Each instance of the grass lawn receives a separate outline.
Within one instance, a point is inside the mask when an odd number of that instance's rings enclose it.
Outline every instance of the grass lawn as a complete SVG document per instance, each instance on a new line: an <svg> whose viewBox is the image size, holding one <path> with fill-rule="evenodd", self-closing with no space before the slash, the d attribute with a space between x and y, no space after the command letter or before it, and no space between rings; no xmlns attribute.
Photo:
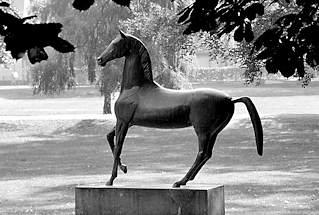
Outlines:
<svg viewBox="0 0 319 215"><path fill-rule="evenodd" d="M213 157L204 167L195 180L187 185L192 187L201 186L214 186L220 184L225 184L226 214L317 214L319 207L319 179L318 161L319 115L282 115L275 118L270 117L263 119L265 135L264 157L257 156L251 124L248 119L234 120L221 134L214 149ZM108 178L111 170L112 156L103 136L105 132L113 126L114 121L84 120L40 121L34 120L16 122L10 121L1 123L0 128L2 135L0 141L0 194L0 214L72 214L74 210L74 188L75 184L104 183ZM128 166L129 171L127 175L120 173L114 184L121 185L152 186L163 185L169 187L184 175L194 160L197 150L196 137L191 129L165 130L136 127L130 130L125 143L122 157Z"/></svg>
<svg viewBox="0 0 319 215"><path fill-rule="evenodd" d="M224 82L220 81L208 82L196 82L192 83L193 88L214 88L225 91L232 96L236 97L240 96L263 97L286 96L315 95L319 95L319 81L312 81L308 87L302 89L300 82L296 81L284 80L267 80L265 84L256 87L254 86L244 86L242 82ZM0 98L7 99L13 99L17 100L24 99L29 99L33 100L38 99L70 98L88 98L101 96L98 88L94 86L87 86L77 87L73 89L65 91L59 95L50 95L46 96L40 95L33 95L32 88L28 87L17 88L13 87L0 87Z"/></svg>
<svg viewBox="0 0 319 215"><path fill-rule="evenodd" d="M230 95L236 97L240 96L263 97L267 97L290 96L300 96L319 95L319 81L314 81L310 83L310 85L305 88L302 88L300 82L296 81L284 80L267 80L265 83L259 86L245 86L240 82L206 82L193 83L193 88L198 88L202 87L215 88L222 90L226 92Z"/></svg>
<svg viewBox="0 0 319 215"><path fill-rule="evenodd" d="M65 113L79 114L98 113L102 107L101 98L97 99L98 94L94 94L92 89L81 89L73 94L44 98L28 96L30 91L21 89L25 95L21 96L17 90L0 90L0 116L43 114L44 119L22 120L0 119L0 214L74 214L74 186L78 184L103 183L109 178L112 164L112 156L104 135L116 123L111 119L55 119L45 120L46 114ZM193 182L189 183L189 187L225 185L226 214L235 215L251 214L258 215L270 214L297 215L303 214L317 215L319 210L319 114L315 106L308 107L309 113L297 114L298 109L290 110L299 105L318 92L319 87L314 86L305 90L298 87L271 86L270 91L263 88L228 87L224 84L221 88L238 96L247 95L255 96L262 116L265 140L264 155L259 157L256 151L253 132L250 121L244 117L235 118L218 137L212 157L199 173ZM183 176L194 161L197 151L196 136L191 128L171 130L152 129L134 126L128 133L122 155L123 160L128 166L128 174L120 173L114 185L158 186L163 185L169 187ZM282 109L290 102L288 111L282 110L278 106L271 113L271 107L275 106L271 96L277 97L277 102L283 101ZM30 112L23 112L27 107Z"/></svg>

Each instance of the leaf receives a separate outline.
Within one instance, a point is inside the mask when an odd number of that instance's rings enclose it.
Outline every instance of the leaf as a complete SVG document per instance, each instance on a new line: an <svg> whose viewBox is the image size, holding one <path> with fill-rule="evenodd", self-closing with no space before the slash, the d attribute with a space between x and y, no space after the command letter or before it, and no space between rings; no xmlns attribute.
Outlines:
<svg viewBox="0 0 319 215"><path fill-rule="evenodd" d="M245 25L244 33L245 31L244 35L246 42L251 42L254 38L254 34L252 30L251 24L249 23L245 23L244 27Z"/></svg>
<svg viewBox="0 0 319 215"><path fill-rule="evenodd" d="M279 70L283 76L288 78L289 77L295 74L297 67L298 63L298 59L296 55L292 50L291 47L284 45L285 46L280 48L282 49L278 52L277 61L277 63Z"/></svg>
<svg viewBox="0 0 319 215"><path fill-rule="evenodd" d="M30 37L40 38L47 37L52 37L56 36L62 31L62 27L63 27L61 23L43 23L39 24L24 24L23 27L26 32L28 32Z"/></svg>
<svg viewBox="0 0 319 215"><path fill-rule="evenodd" d="M118 5L129 7L130 5L130 0L111 0L117 4L120 4Z"/></svg>
<svg viewBox="0 0 319 215"><path fill-rule="evenodd" d="M185 23L186 21L189 17L189 16L193 9L191 8L186 8L182 11L184 11L182 15L179 17L178 22L179 23ZM180 13L179 14L180 16Z"/></svg>
<svg viewBox="0 0 319 215"><path fill-rule="evenodd" d="M94 0L74 0L72 4L72 5L75 9L80 10L80 11L89 9L94 3Z"/></svg>
<svg viewBox="0 0 319 215"><path fill-rule="evenodd" d="M223 34L227 34L233 31L237 25L235 24L230 24L226 23L225 26L221 27L223 28L217 30L217 36L219 37L223 35Z"/></svg>
<svg viewBox="0 0 319 215"><path fill-rule="evenodd" d="M277 27L275 27L267 30L256 39L254 43L254 48L257 52L263 46L267 47L276 46L276 43L277 45L279 39L282 32L281 28Z"/></svg>
<svg viewBox="0 0 319 215"><path fill-rule="evenodd" d="M315 25L312 25L302 28L297 36L297 39L299 43L304 43L308 45L315 45L319 44L318 38L319 34L319 26L314 24Z"/></svg>
<svg viewBox="0 0 319 215"><path fill-rule="evenodd" d="M188 34L194 33L200 30L200 25L195 22L192 22L192 24L191 22L183 32L183 34L190 35Z"/></svg>
<svg viewBox="0 0 319 215"><path fill-rule="evenodd" d="M265 64L265 67L268 73L275 74L279 71L275 62L273 59L268 59Z"/></svg>
<svg viewBox="0 0 319 215"><path fill-rule="evenodd" d="M312 67L316 67L319 63L319 57L318 52L317 52L314 50L309 50L306 55L306 61L308 65Z"/></svg>
<svg viewBox="0 0 319 215"><path fill-rule="evenodd" d="M244 29L243 25L241 25L235 30L234 35L234 40L238 42L241 42L243 40L244 36Z"/></svg>
<svg viewBox="0 0 319 215"><path fill-rule="evenodd" d="M64 53L73 52L75 48L72 44L65 40L61 38L57 37L56 39L51 41L50 44L53 48L59 52Z"/></svg>
<svg viewBox="0 0 319 215"><path fill-rule="evenodd" d="M0 2L0 7L9 7L11 5L9 3L5 2Z"/></svg>
<svg viewBox="0 0 319 215"><path fill-rule="evenodd" d="M273 56L274 54L274 50L271 48L266 48L264 49L257 54L256 59L259 60L267 59Z"/></svg>
<svg viewBox="0 0 319 215"><path fill-rule="evenodd" d="M311 4L315 1L309 0L296 0L296 4L299 6L306 6L307 4Z"/></svg>
<svg viewBox="0 0 319 215"><path fill-rule="evenodd" d="M38 47L34 47L32 48L27 51L28 57L29 60L31 64L36 64L34 63L41 62L43 60L47 60L48 58L48 56L43 48Z"/></svg>
<svg viewBox="0 0 319 215"><path fill-rule="evenodd" d="M264 13L264 6L260 3L254 3L252 4L245 9L244 12L245 17L246 17L250 20L254 20L256 18L257 14L259 15L263 15Z"/></svg>
<svg viewBox="0 0 319 215"><path fill-rule="evenodd" d="M2 25L0 25L0 35L3 36L5 35L6 31L4 26Z"/></svg>
<svg viewBox="0 0 319 215"><path fill-rule="evenodd" d="M217 10L216 8L216 14L219 16L221 16L229 12L231 8L231 5L224 5L220 6Z"/></svg>
<svg viewBox="0 0 319 215"><path fill-rule="evenodd" d="M304 77L305 73L305 69L304 64L302 59L298 60L297 64L297 68L296 72L297 72L299 77Z"/></svg>
<svg viewBox="0 0 319 215"><path fill-rule="evenodd" d="M296 68L290 67L288 66L279 70L284 77L288 78L294 75L296 70Z"/></svg>
<svg viewBox="0 0 319 215"><path fill-rule="evenodd" d="M193 8L193 6L188 6L186 7L176 14L178 15L178 16L182 14L187 10L190 10L188 9Z"/></svg>
<svg viewBox="0 0 319 215"><path fill-rule="evenodd" d="M296 20L297 20L298 16L297 14L291 13L292 14L288 14L283 16L276 20L275 24L286 26L290 25L290 24Z"/></svg>
<svg viewBox="0 0 319 215"><path fill-rule="evenodd" d="M30 19L36 18L37 16L36 15L32 15L32 16L25 17L21 19L21 23L22 21L23 23Z"/></svg>

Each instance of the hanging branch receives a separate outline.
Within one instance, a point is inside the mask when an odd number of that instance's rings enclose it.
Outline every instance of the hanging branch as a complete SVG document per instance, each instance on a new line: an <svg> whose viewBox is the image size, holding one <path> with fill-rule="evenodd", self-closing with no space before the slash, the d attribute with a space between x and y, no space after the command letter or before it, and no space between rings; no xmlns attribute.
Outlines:
<svg viewBox="0 0 319 215"><path fill-rule="evenodd" d="M93 5L95 0L74 0L72 4L74 8L81 11L86 10L87 10ZM120 6L125 6L129 8L130 6L130 0L111 0L117 4L122 5Z"/></svg>
<svg viewBox="0 0 319 215"><path fill-rule="evenodd" d="M10 8L10 4L6 2L0 2L0 36L4 37L4 42L6 46L6 50L11 52L12 57L17 60L23 57L27 51L29 60L33 64L40 61L49 59L45 51L44 47L50 46L59 52L63 53L74 52L74 47L72 44L58 36L62 29L62 24L58 23L49 23L35 24L27 23L27 21L37 16L32 16L21 18Z"/></svg>

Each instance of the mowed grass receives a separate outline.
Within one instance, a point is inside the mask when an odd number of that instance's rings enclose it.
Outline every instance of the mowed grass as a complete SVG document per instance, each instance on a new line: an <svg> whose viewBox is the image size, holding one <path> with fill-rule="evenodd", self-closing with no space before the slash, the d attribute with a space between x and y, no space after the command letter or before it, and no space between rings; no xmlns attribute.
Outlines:
<svg viewBox="0 0 319 215"><path fill-rule="evenodd" d="M300 82L295 80L266 80L266 82L259 86L244 86L242 82L225 82L221 81L205 82L193 82L192 85L193 88L213 88L217 89L222 90L234 97L243 96L261 97L286 96L314 95L319 95L319 82L318 80L310 82L308 86L304 88L302 87ZM94 86L80 86L70 90L67 90L57 95L33 95L33 91L31 87L27 87L17 88L12 87L8 88L0 86L0 98L7 99L12 99L16 100L25 99L29 99L33 100L38 99L47 99L70 98L86 98L97 97L101 96L101 94L98 87Z"/></svg>
<svg viewBox="0 0 319 215"><path fill-rule="evenodd" d="M200 82L192 84L193 88L201 88L203 87L220 89L226 92L230 95L236 97L240 96L261 97L268 97L291 96L300 96L319 95L319 81L312 81L307 87L303 88L300 82L295 80L266 80L265 83L259 86L244 86L242 82Z"/></svg>
<svg viewBox="0 0 319 215"><path fill-rule="evenodd" d="M234 120L220 135L214 148L213 157L203 168L194 181L189 183L189 187L212 187L221 184L225 185L226 214L317 214L319 207L319 182L318 157L319 119L318 115L282 115L263 119L265 138L264 154L261 158L257 155L251 123L248 119ZM113 125L115 121L87 120L38 121L2 122L0 126L2 136L0 143L1 154L0 159L0 214L74 214L74 188L77 184L104 183L110 175L112 163L111 151L105 141L104 135ZM197 152L196 136L191 128L172 130L153 129L138 127L133 127L128 133L125 143L122 156L123 160L128 166L128 174L119 173L118 179L114 183L118 186L164 186L169 187L183 176L192 164Z"/></svg>
<svg viewBox="0 0 319 215"><path fill-rule="evenodd" d="M226 213L231 215L252 214L260 215L265 214L307 214L316 215L319 210L319 117L314 106L310 114L283 114L278 110L262 118L265 139L264 156L258 157L256 150L253 130L248 118L235 118L218 137L212 157L193 181L188 184L189 187L225 185ZM113 159L108 145L105 140L105 135L114 125L115 121L108 118L104 120L89 119L85 120L77 119L51 120L40 119L26 120L0 120L0 214L74 214L74 188L77 184L104 183L110 176ZM129 130L121 157L128 166L128 174L119 173L115 186L164 186L169 187L183 176L194 162L197 151L197 140L192 128L168 130L134 127ZM95 88L79 88L59 96L32 97L32 91L24 89L25 96L16 90L0 90L1 115L15 115L15 110L26 107L18 104L28 104L31 116L39 111L44 114L50 111L61 114L64 110L74 114L98 113L102 107L100 103L87 104L98 99L99 93ZM309 88L303 89L295 83L295 87L285 87L284 83L273 83L261 88L247 88L235 83L209 83L207 87L219 85L218 89L224 90L233 96L249 96L266 97L260 100L265 106L272 101L270 96L284 98L297 95L303 98L309 95L318 95L319 87L315 85ZM29 114L20 110L19 114ZM6 101L11 104L6 106Z"/></svg>

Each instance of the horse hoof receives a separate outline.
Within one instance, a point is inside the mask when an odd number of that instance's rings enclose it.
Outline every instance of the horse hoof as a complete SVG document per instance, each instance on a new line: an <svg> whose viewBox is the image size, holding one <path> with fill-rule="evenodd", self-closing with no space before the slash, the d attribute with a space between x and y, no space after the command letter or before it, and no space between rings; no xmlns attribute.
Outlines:
<svg viewBox="0 0 319 215"><path fill-rule="evenodd" d="M113 184L113 182L109 180L109 181L106 182L106 186L112 186Z"/></svg>
<svg viewBox="0 0 319 215"><path fill-rule="evenodd" d="M120 168L122 172L126 174L127 172L127 166L125 165L121 165Z"/></svg>
<svg viewBox="0 0 319 215"><path fill-rule="evenodd" d="M173 188L178 188L182 185L178 182L177 182L173 184Z"/></svg>

